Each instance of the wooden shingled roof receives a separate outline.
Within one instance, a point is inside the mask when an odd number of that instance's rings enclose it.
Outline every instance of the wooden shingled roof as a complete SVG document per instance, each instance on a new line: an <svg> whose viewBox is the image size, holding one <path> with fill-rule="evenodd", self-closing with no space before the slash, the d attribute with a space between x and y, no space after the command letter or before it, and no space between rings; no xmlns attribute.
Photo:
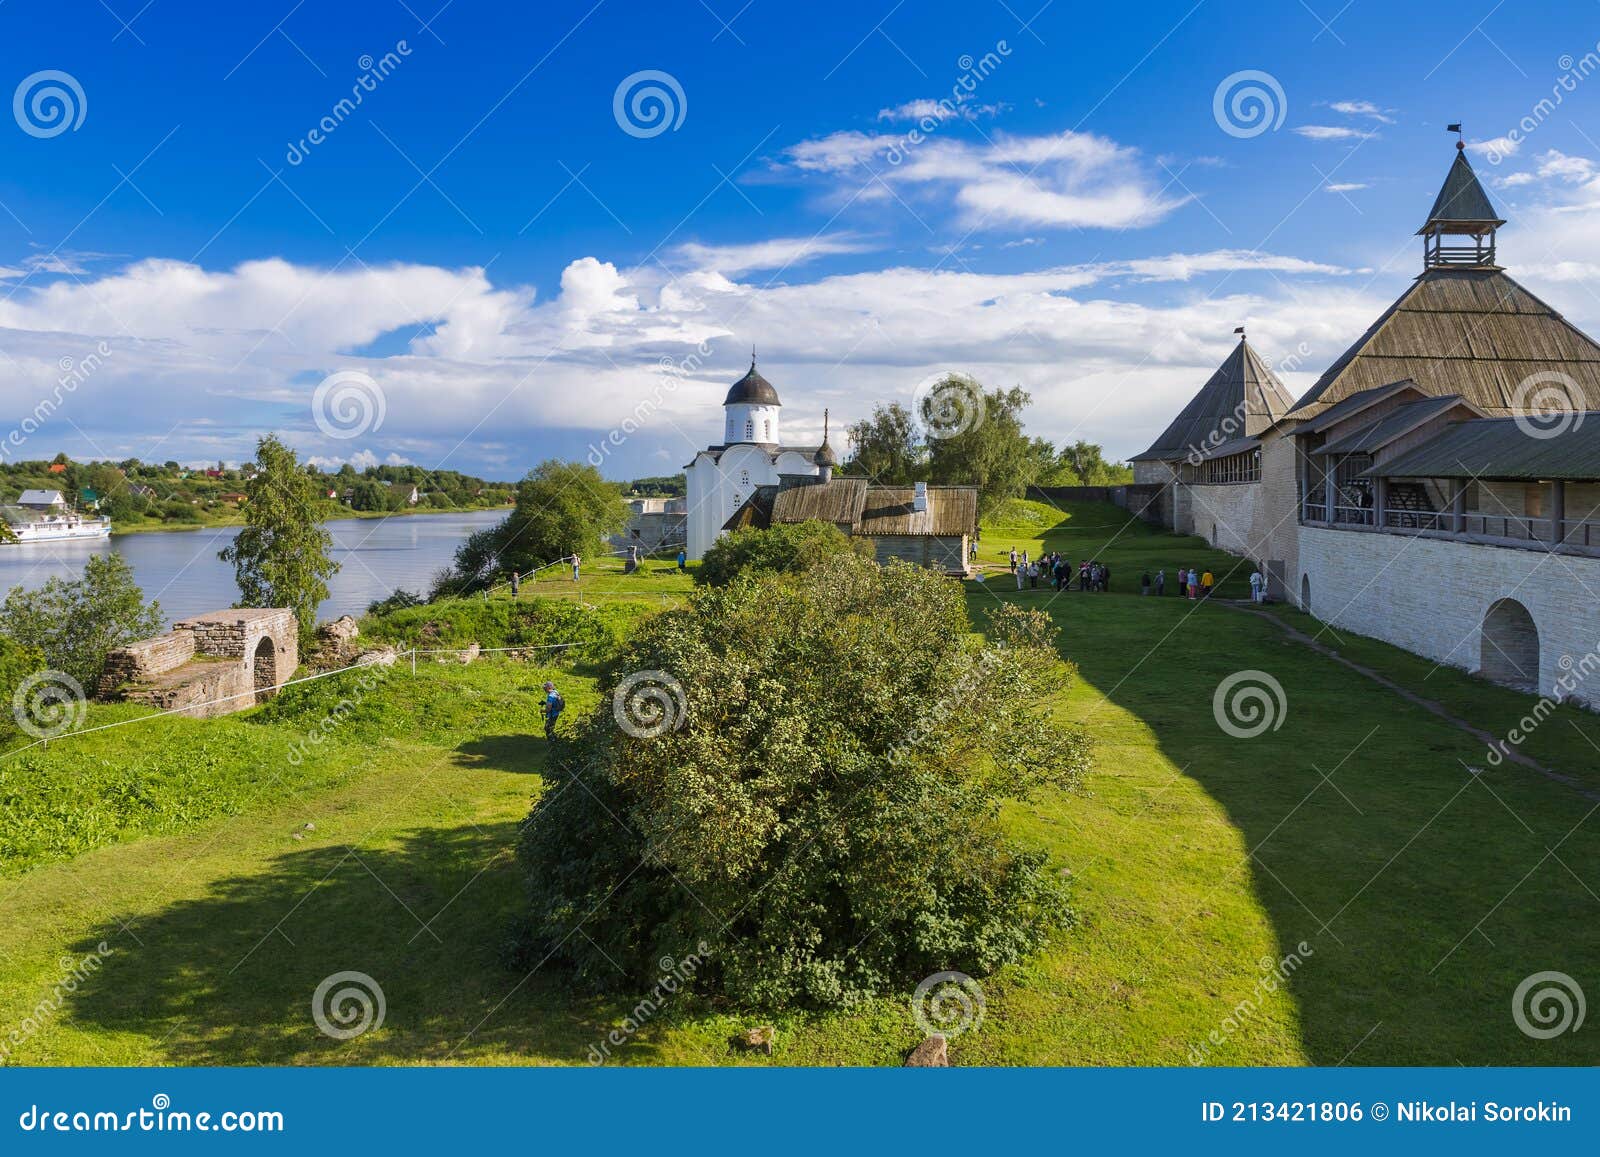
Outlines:
<svg viewBox="0 0 1600 1157"><path fill-rule="evenodd" d="M835 478L826 483L815 482L808 479L797 485L787 485L780 488L772 507L772 523L800 522L814 519L849 528L858 525L865 504L868 484L865 478Z"/></svg>
<svg viewBox="0 0 1600 1157"><path fill-rule="evenodd" d="M1194 450L1203 454L1209 444L1257 435L1290 412L1294 404L1292 396L1247 341L1243 338L1180 413L1148 449L1131 460L1170 460L1185 458Z"/></svg>
<svg viewBox="0 0 1600 1157"><path fill-rule="evenodd" d="M1600 479L1600 423L1576 421L1554 430L1540 430L1536 435L1513 417L1454 422L1439 435L1413 450L1365 471L1368 476L1423 478L1503 479L1588 481Z"/></svg>
<svg viewBox="0 0 1600 1157"><path fill-rule="evenodd" d="M867 489L865 503L857 533L867 536L908 535L957 536L975 532L978 520L978 488L973 486L931 486L927 486L927 510L918 512L914 503L915 489L910 486L874 486Z"/></svg>
<svg viewBox="0 0 1600 1157"><path fill-rule="evenodd" d="M835 478L825 483L800 479L777 486L760 486L732 515L722 529L766 528L773 525L817 520L834 524L849 533L866 536L908 535L921 536L956 536L975 533L978 516L978 488L973 486L927 486L927 510L916 510L914 486L875 486L860 478Z"/></svg>
<svg viewBox="0 0 1600 1157"><path fill-rule="evenodd" d="M1535 374L1560 374L1573 382L1587 409L1600 409L1600 346L1500 269L1432 269L1424 273L1323 375L1292 410L1290 419L1311 419L1351 395L1410 378L1423 393L1438 396L1456 393L1489 415L1506 415L1529 404L1516 402L1518 387Z"/></svg>

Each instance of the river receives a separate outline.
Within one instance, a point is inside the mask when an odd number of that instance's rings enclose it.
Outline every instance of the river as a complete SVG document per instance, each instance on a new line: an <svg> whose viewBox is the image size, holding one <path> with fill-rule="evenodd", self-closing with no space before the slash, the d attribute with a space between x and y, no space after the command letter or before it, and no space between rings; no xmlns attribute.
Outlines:
<svg viewBox="0 0 1600 1157"><path fill-rule="evenodd" d="M129 563L147 599L157 599L168 622L230 606L239 598L232 567L216 557L241 529L231 526L187 531L140 532L103 539L0 545L0 590L8 591L15 586L36 587L53 577L78 578L88 557L115 552ZM370 602L400 587L425 594L436 571L450 564L456 548L467 535L505 518L505 510L463 513L397 515L386 519L345 519L326 522L334 541L332 556L341 568L329 581L330 595L319 607L319 618L361 614Z"/></svg>

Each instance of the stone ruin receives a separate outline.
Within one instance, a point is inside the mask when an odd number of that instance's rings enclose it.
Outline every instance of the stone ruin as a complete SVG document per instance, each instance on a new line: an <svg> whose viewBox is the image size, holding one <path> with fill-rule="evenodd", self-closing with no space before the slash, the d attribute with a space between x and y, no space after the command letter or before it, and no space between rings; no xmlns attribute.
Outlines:
<svg viewBox="0 0 1600 1157"><path fill-rule="evenodd" d="M278 686L292 677L299 664L297 618L289 608L239 608L205 613L174 623L170 633L123 646L110 652L97 689L100 698L132 701L201 719L246 709L273 697Z"/></svg>

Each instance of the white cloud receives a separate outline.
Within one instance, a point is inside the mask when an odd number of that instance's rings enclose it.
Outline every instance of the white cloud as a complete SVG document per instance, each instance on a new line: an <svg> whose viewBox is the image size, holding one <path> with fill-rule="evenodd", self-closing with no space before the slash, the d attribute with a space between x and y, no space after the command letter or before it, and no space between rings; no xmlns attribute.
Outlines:
<svg viewBox="0 0 1600 1157"><path fill-rule="evenodd" d="M784 172L830 176L849 198L867 202L898 196L920 197L953 207L964 228L1069 227L1122 229L1155 224L1188 200L1166 194L1137 151L1096 134L1069 132L1033 137L998 134L983 143L934 138L911 143L908 137L841 132L792 146L785 152Z"/></svg>
<svg viewBox="0 0 1600 1157"><path fill-rule="evenodd" d="M1324 186L1325 191L1332 193L1343 193L1365 189L1369 187L1368 183L1356 182L1346 182L1342 183L1330 183Z"/></svg>
<svg viewBox="0 0 1600 1157"><path fill-rule="evenodd" d="M876 115L879 121L914 121L930 118L940 121L961 116L953 102L948 101L942 102L931 99L920 99L907 102L891 108L881 108Z"/></svg>
<svg viewBox="0 0 1600 1157"><path fill-rule="evenodd" d="M850 234L832 234L809 237L777 238L741 245L711 245L688 243L678 246L673 252L698 270L714 270L728 276L756 270L779 270L830 255L865 253L879 246Z"/></svg>
<svg viewBox="0 0 1600 1157"><path fill-rule="evenodd" d="M941 100L921 99L909 101L897 106L882 108L877 113L877 121L904 122L918 122L926 120L937 122L955 119L962 119L970 121L998 116L1007 106L1001 103L978 104L947 98Z"/></svg>
<svg viewBox="0 0 1600 1157"><path fill-rule="evenodd" d="M1521 146L1522 140L1510 137L1502 136L1494 138L1466 143L1467 152L1497 160L1517 154Z"/></svg>
<svg viewBox="0 0 1600 1157"><path fill-rule="evenodd" d="M1513 188L1532 184L1536 179L1533 173L1526 172L1519 172L1509 174L1491 182L1498 187Z"/></svg>
<svg viewBox="0 0 1600 1157"><path fill-rule="evenodd" d="M1552 149L1548 151L1540 157L1538 168L1539 178L1554 179L1569 183L1585 183L1593 180L1597 171L1596 164L1588 158L1568 155Z"/></svg>
<svg viewBox="0 0 1600 1157"><path fill-rule="evenodd" d="M1292 128L1293 132L1308 139L1319 141L1352 140L1366 140L1376 136L1377 132L1361 130L1345 126L1303 125Z"/></svg>
<svg viewBox="0 0 1600 1157"><path fill-rule="evenodd" d="M704 267L672 277L654 263L632 269L587 256L567 265L558 296L538 302L529 290L493 286L480 270L411 265L317 270L272 258L218 271L169 260L144 260L90 280L23 285L0 308L0 406L12 414L28 414L59 375L58 358L84 359L102 341L110 353L16 458L70 449L72 453L242 460L262 429L281 430L297 448L327 464L404 460L428 466L504 462L503 476L520 475L553 439L568 438L567 455L654 399L633 462L685 455L715 439L721 398L753 342L784 397L789 438L815 437L823 404L845 420L869 413L873 402L907 398L916 381L940 368L965 367L993 384L1021 383L1037 394L1030 427L1046 437L1092 437L1125 456L1166 423L1226 352L1233 326L1246 317L1263 348L1288 350L1303 339L1326 361L1386 303L1357 290L1321 287L1302 298L1285 290L1293 277L1328 279L1346 270L1289 256L1232 250L1170 254L998 275L901 267L833 275L805 284L742 284L735 274L747 247L703 246ZM322 377L339 368L369 373L385 396L385 420L355 445L325 437L311 419L311 394ZM357 353L381 335L413 335L388 357ZM76 445L68 417L101 447ZM1209 299L1195 282L1215 279ZM1127 301L1131 292L1169 300Z"/></svg>
<svg viewBox="0 0 1600 1157"><path fill-rule="evenodd" d="M1327 106L1334 111L1348 116L1365 116L1384 124L1395 124L1394 118L1388 114L1393 110L1385 110L1368 100L1346 100L1332 102Z"/></svg>
<svg viewBox="0 0 1600 1157"><path fill-rule="evenodd" d="M1498 261L1578 324L1593 326L1600 322L1600 300L1590 287L1600 278L1600 165L1586 158L1568 155L1552 149L1540 154L1533 173L1510 174L1503 183L1519 188L1519 199L1515 210L1500 209L1510 224L1500 233Z"/></svg>

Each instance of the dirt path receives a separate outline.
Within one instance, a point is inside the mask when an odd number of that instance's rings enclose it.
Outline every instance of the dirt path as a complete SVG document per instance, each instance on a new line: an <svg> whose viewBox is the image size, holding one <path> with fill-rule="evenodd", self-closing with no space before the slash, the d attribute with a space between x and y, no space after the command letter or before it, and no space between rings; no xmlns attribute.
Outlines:
<svg viewBox="0 0 1600 1157"><path fill-rule="evenodd" d="M1423 697L1384 675L1344 657L1336 651L1270 613L1256 609L1251 603L1232 600L1213 600L1236 610L1271 622L1292 639L1370 680L1383 686L1413 704L1424 709L1485 744L1486 748L1497 750L1508 761L1530 769L1551 780L1569 788L1591 801L1600 802L1600 794L1587 788L1581 781L1543 765L1510 746L1501 736L1494 735L1451 713L1438 703Z"/></svg>

